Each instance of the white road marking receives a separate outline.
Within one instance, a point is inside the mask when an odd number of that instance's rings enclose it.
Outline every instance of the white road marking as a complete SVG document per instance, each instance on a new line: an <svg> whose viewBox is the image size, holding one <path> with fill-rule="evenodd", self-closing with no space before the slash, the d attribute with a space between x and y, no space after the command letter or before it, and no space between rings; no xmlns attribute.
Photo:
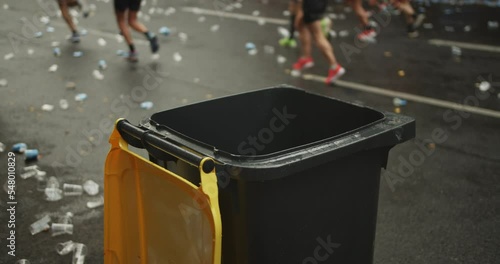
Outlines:
<svg viewBox="0 0 500 264"><path fill-rule="evenodd" d="M190 13L207 15L216 16L227 18L235 18L235 19L251 21L258 22L259 20L263 20L267 23L281 25L289 25L289 20L285 19L280 19L248 15L229 12L219 11L206 9L187 7L181 9L185 12L189 12Z"/></svg>
<svg viewBox="0 0 500 264"><path fill-rule="evenodd" d="M389 90L373 86L346 81L340 80L335 81L335 85L350 89L356 90L379 95L393 98L396 97L411 101L429 105L439 107L461 111L467 112L490 117L496 118L500 118L500 112L498 111L483 108L456 103L438 99L417 95ZM323 83L325 83L325 77L311 74L305 74L301 77L306 80L311 80Z"/></svg>
<svg viewBox="0 0 500 264"><path fill-rule="evenodd" d="M463 42L451 41L436 39L430 39L428 42L429 44L437 46L454 46L465 49L469 49L481 51L492 52L500 52L500 46L494 46L481 44L467 43Z"/></svg>

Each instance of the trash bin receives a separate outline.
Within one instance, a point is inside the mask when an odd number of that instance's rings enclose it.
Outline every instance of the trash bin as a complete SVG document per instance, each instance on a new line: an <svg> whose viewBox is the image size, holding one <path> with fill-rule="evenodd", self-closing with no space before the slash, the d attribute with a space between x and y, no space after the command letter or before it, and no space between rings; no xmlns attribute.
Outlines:
<svg viewBox="0 0 500 264"><path fill-rule="evenodd" d="M393 146L415 137L415 124L413 118L380 111L315 94L298 88L283 85L207 101L156 113L138 127L140 131L151 133L176 146L177 154L159 156L150 152L150 160L174 172L195 184L200 182L198 169L192 166L179 154L213 158L215 162L218 185L220 213L222 220L222 264L263 264L318 263L367 264L372 263L377 215L378 193L381 167L386 166L389 151Z"/></svg>

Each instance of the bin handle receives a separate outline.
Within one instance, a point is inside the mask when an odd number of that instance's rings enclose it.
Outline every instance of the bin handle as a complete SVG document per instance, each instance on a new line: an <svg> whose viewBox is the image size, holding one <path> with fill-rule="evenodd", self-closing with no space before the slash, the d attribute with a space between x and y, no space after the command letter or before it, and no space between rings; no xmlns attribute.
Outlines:
<svg viewBox="0 0 500 264"><path fill-rule="evenodd" d="M214 169L215 165L214 161L211 159L202 162L205 157L199 155L194 152L190 151L171 142L154 134L150 131L133 125L125 119L121 119L116 124L116 128L124 140L129 144L137 148L146 149L149 153L158 158L164 156L167 154L171 155L191 165L202 169L205 173L209 173Z"/></svg>

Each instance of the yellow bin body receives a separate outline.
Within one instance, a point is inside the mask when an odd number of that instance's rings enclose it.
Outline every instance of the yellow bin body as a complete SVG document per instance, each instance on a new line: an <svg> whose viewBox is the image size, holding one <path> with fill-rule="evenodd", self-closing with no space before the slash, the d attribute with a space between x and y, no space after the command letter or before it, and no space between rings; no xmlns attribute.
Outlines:
<svg viewBox="0 0 500 264"><path fill-rule="evenodd" d="M201 185L197 186L177 175L143 158L130 150L126 142L115 127L110 139L111 149L108 154L105 166L104 229L105 264L146 264L221 264L221 222L218 201L217 181L215 170L207 174L200 169L201 177Z"/></svg>

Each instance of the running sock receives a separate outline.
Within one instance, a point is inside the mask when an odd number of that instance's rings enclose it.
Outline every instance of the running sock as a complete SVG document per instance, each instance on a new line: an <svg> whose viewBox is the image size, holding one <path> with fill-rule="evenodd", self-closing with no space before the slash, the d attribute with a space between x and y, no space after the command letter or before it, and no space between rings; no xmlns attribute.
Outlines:
<svg viewBox="0 0 500 264"><path fill-rule="evenodd" d="M291 15L290 18L291 18L290 29L290 34L289 39L294 39L295 25L295 20L296 16L295 15Z"/></svg>
<svg viewBox="0 0 500 264"><path fill-rule="evenodd" d="M155 35L149 31L148 31L144 33L147 39L150 41L155 37Z"/></svg>
<svg viewBox="0 0 500 264"><path fill-rule="evenodd" d="M133 44L129 44L130 53L131 52L135 52L135 45Z"/></svg>

